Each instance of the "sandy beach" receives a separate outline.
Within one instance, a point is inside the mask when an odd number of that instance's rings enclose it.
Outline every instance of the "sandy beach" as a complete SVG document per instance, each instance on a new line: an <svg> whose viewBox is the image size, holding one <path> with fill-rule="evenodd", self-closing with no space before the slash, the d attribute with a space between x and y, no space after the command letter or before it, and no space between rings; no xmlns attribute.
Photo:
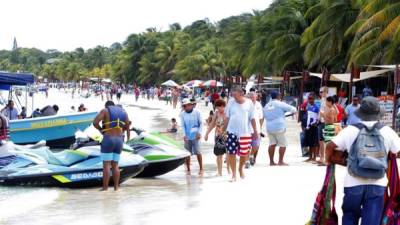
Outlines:
<svg viewBox="0 0 400 225"><path fill-rule="evenodd" d="M201 146L204 155L205 173L202 178L197 175L197 161L193 158L192 163L193 171L191 176L186 176L183 166L168 174L152 179L133 179L122 184L120 192L99 192L97 188L76 190L55 188L0 187L0 224L123 224L188 224L213 224L218 223L245 224L303 224L309 220L316 195L321 188L326 168L303 162L298 139L300 129L296 120L289 117L287 135L289 143L286 160L291 165L287 167L272 167L267 164L267 138L263 138L256 166L246 170L246 178L235 183L229 183L225 169L223 177L215 177L216 172L215 157L212 151L213 141L202 141ZM134 126L151 131L163 131L168 128L170 117L179 118L180 109L173 109L163 101L141 99L135 103L133 95L122 95L121 103L128 112ZM57 102L63 110L68 110L71 105L85 104L89 110L99 110L104 104L99 97L84 98L76 96L72 100L70 93L51 89L48 100L42 95L36 95L38 106L45 102ZM338 191L336 204L339 215L343 192L343 179L345 168L338 168L336 174ZM205 103L200 101L197 105L205 121L212 106L205 107ZM173 138L182 142L180 130Z"/></svg>

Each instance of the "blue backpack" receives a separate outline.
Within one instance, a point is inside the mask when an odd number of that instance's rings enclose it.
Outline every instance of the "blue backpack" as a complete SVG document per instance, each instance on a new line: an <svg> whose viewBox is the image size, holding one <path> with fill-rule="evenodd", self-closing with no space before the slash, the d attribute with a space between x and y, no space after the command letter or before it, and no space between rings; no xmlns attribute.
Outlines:
<svg viewBox="0 0 400 225"><path fill-rule="evenodd" d="M370 179L379 179L384 177L386 170L388 166L388 157L386 148L384 144L384 139L379 130L383 127L380 123L376 123L373 127L369 128L360 122L359 124L352 125L357 127L360 131L355 141L352 145L351 149L348 156L348 170L351 175L358 177Z"/></svg>

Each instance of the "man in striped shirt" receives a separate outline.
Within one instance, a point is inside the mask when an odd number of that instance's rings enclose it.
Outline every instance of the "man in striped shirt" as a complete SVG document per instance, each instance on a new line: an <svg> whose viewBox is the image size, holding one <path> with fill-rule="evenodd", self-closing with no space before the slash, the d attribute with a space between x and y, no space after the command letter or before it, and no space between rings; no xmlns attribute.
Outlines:
<svg viewBox="0 0 400 225"><path fill-rule="evenodd" d="M253 103L248 99L244 98L244 91L239 87L235 87L232 91L233 100L229 101L228 105L226 109L226 115L228 119L227 129L226 127L228 137L227 141L228 161L231 167L232 171L232 177L231 182L236 182L236 154L240 156L239 171L240 176L243 180L244 176L243 168L248 157L250 152L252 140L258 140L259 136L258 137L259 131L257 128L255 118L255 108Z"/></svg>

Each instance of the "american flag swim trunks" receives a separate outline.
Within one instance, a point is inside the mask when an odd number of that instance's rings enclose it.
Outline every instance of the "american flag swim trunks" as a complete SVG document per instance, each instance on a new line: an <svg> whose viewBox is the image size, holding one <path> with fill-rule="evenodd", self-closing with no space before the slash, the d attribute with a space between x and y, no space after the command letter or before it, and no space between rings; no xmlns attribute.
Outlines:
<svg viewBox="0 0 400 225"><path fill-rule="evenodd" d="M228 139L226 143L228 154L236 154L240 156L245 156L249 154L250 152L252 139L251 135L244 135L239 138L235 135L231 133L228 132Z"/></svg>

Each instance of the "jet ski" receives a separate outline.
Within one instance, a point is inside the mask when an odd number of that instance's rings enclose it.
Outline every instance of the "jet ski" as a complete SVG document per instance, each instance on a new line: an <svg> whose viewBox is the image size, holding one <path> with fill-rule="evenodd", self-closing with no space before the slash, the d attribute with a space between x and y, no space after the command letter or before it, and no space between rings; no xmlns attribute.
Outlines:
<svg viewBox="0 0 400 225"><path fill-rule="evenodd" d="M137 135L123 145L123 151L133 153L141 156L147 160L148 164L141 173L135 177L153 177L162 175L172 171L184 164L186 158L190 156L190 155L187 151L183 150L179 143L172 139L166 136L156 132L151 132L149 133L139 129L133 128L132 130ZM88 127L84 132L79 131L75 134L77 142L73 145L73 149L79 148L85 146L96 146L100 144L102 138L100 133Z"/></svg>
<svg viewBox="0 0 400 225"><path fill-rule="evenodd" d="M123 146L125 151L131 151L145 158L148 162L148 166L136 177L153 177L162 175L174 170L183 164L184 164L186 158L190 156L190 155L187 151L183 150L181 146L174 140L166 136L156 132L152 132L148 133L144 131L136 129L132 130L136 132L137 136L130 140L126 143L132 149L128 149L127 146Z"/></svg>
<svg viewBox="0 0 400 225"><path fill-rule="evenodd" d="M50 151L47 147L23 149L17 149L13 152L15 158L0 170L0 185L17 186L42 186L75 188L94 187L102 185L102 177L103 173L102 162L100 156L100 146L91 146L77 149L78 150L65 150L57 153ZM141 156L123 152L119 164L120 172L120 181L121 183L135 176L143 171L148 162ZM110 179L111 183L112 186L112 179Z"/></svg>
<svg viewBox="0 0 400 225"><path fill-rule="evenodd" d="M16 158L14 152L20 150L25 150L41 148L46 146L46 141L41 141L35 144L27 145L19 145L12 143L14 142L6 141L1 141L0 144L0 169L14 161Z"/></svg>

